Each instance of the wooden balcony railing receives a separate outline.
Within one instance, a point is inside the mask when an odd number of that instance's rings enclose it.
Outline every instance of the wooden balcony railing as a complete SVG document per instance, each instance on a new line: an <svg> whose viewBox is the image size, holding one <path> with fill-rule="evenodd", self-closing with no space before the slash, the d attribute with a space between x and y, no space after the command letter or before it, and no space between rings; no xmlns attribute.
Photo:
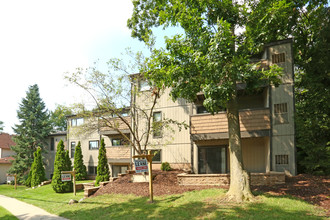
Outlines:
<svg viewBox="0 0 330 220"><path fill-rule="evenodd" d="M195 115L191 116L191 135L199 134L222 133L228 133L228 123L226 113L217 113L219 114L211 115L212 114ZM240 126L241 132L246 132L262 130L270 130L270 113L269 109L257 109L255 110L242 110L239 112L240 120Z"/></svg>

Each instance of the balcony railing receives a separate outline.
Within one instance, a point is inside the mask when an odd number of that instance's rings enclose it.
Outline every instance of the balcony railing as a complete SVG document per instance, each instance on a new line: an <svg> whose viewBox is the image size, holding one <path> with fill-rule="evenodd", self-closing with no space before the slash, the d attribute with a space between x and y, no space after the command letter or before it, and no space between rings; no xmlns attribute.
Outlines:
<svg viewBox="0 0 330 220"><path fill-rule="evenodd" d="M191 116L191 134L194 135L204 134L219 133L228 133L228 125L227 116L225 112L224 113L220 113L213 115L210 114L196 115ZM240 120L240 126L241 132L249 132L266 130L270 130L270 113L269 109L257 109L255 110L242 110L239 112Z"/></svg>

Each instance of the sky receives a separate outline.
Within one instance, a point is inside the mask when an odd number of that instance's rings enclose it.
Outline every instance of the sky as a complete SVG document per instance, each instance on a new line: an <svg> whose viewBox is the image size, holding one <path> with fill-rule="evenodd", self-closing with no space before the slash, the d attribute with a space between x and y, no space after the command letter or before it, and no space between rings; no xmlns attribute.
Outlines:
<svg viewBox="0 0 330 220"><path fill-rule="evenodd" d="M147 51L143 44L136 39L130 38L130 31L126 26L127 20L131 15L133 8L131 0L72 0L68 1L60 0L53 1L47 0L14 0L10 1L0 1L0 98L1 102L0 113L0 121L4 121L4 132L13 134L12 127L19 122L17 118L17 111L22 100L26 95L29 86L38 84L40 95L48 110L54 110L57 103L68 106L83 99L85 95L83 91L63 79L66 72L73 73L77 67L91 67L96 60L102 67L111 58L119 56L127 47L131 47L133 51Z"/></svg>

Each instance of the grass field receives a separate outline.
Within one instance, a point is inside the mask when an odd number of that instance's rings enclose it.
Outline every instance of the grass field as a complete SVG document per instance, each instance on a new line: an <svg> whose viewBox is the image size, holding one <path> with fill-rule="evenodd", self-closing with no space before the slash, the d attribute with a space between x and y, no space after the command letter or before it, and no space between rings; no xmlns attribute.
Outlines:
<svg viewBox="0 0 330 220"><path fill-rule="evenodd" d="M230 204L222 202L221 197L225 196L225 191L220 189L210 189L199 191L194 191L177 195L155 197L155 203L148 203L148 198L131 195L106 195L85 199L82 203L67 205L70 199L80 200L83 196L83 191L78 191L76 197L72 193L56 194L49 185L34 189L28 189L21 186L15 191L13 186L0 185L0 194L16 198L20 200L40 207L51 213L71 219L171 219L272 219L326 219L324 212L317 207L292 197L273 196L264 194L258 195L256 201L242 204ZM2 212L6 217L9 214L0 209L0 220Z"/></svg>
<svg viewBox="0 0 330 220"><path fill-rule="evenodd" d="M0 219L3 220L16 220L18 219L9 212L7 210L0 206Z"/></svg>

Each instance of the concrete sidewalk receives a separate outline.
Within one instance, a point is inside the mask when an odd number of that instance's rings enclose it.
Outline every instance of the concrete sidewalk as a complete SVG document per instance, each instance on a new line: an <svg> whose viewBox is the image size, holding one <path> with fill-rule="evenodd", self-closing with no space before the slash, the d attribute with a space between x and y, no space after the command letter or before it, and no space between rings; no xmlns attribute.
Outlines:
<svg viewBox="0 0 330 220"><path fill-rule="evenodd" d="M6 209L18 218L18 219L23 220L66 220L65 218L57 216L58 215L51 214L42 209L37 207L20 201L16 199L1 195L0 196L0 206L4 207Z"/></svg>

